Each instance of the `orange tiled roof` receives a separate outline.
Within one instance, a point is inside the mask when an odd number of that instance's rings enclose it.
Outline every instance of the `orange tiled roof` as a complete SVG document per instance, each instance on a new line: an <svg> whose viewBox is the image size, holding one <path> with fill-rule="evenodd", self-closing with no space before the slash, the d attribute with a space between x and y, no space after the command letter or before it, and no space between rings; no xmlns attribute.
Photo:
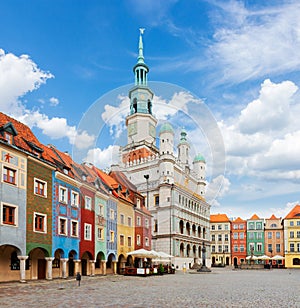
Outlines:
<svg viewBox="0 0 300 308"><path fill-rule="evenodd" d="M285 219L299 218L300 220L300 205L296 205L286 216Z"/></svg>
<svg viewBox="0 0 300 308"><path fill-rule="evenodd" d="M249 219L252 220L259 220L260 219L257 214L253 214L251 218Z"/></svg>
<svg viewBox="0 0 300 308"><path fill-rule="evenodd" d="M269 219L271 220L278 219L273 213L272 215Z"/></svg>
<svg viewBox="0 0 300 308"><path fill-rule="evenodd" d="M230 222L230 221L226 214L213 214L211 215L210 216L210 221L213 222Z"/></svg>

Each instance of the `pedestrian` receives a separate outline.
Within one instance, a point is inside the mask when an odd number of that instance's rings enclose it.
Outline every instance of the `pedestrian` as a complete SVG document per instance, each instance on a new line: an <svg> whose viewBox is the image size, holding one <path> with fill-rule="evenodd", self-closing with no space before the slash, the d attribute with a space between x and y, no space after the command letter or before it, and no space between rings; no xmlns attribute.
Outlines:
<svg viewBox="0 0 300 308"><path fill-rule="evenodd" d="M80 286L81 279L81 275L78 271L76 275L76 279L78 282L78 286Z"/></svg>

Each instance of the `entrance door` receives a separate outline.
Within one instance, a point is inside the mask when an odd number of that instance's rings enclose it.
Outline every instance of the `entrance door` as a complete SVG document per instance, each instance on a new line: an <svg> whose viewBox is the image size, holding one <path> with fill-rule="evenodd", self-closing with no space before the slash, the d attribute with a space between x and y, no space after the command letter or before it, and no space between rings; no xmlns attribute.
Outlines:
<svg viewBox="0 0 300 308"><path fill-rule="evenodd" d="M69 276L74 276L74 263L73 259L69 259L69 263L68 261L69 267Z"/></svg>
<svg viewBox="0 0 300 308"><path fill-rule="evenodd" d="M82 259L81 261L82 269L82 276L86 276L87 274L87 260L86 259Z"/></svg>
<svg viewBox="0 0 300 308"><path fill-rule="evenodd" d="M44 259L38 259L38 279L45 279L46 277L46 260Z"/></svg>

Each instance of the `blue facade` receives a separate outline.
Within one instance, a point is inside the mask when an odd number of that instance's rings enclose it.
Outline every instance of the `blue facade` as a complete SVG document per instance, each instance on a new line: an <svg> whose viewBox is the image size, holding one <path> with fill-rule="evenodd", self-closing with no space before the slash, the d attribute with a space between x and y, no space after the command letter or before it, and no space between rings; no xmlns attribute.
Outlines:
<svg viewBox="0 0 300 308"><path fill-rule="evenodd" d="M79 258L80 226L80 204L77 206L71 206L71 193L76 192L80 195L80 189L77 187L61 180L56 177L53 171L53 219L52 232L53 236L52 243L52 256L54 256L57 250L64 252L63 253L60 258L68 258L71 251L74 258L77 259ZM66 234L64 235L60 234L60 226L59 219L66 219ZM61 202L59 192L61 188L65 188L67 195L67 202ZM72 221L78 221L78 229L77 236L72 236Z"/></svg>
<svg viewBox="0 0 300 308"><path fill-rule="evenodd" d="M110 198L107 202L107 226L106 230L107 234L106 233L107 243L107 257L112 254L116 257L117 255L117 207L117 203L114 199ZM110 241L111 233L112 230L114 233L114 241ZM111 214L113 210L113 216L115 217L111 217Z"/></svg>

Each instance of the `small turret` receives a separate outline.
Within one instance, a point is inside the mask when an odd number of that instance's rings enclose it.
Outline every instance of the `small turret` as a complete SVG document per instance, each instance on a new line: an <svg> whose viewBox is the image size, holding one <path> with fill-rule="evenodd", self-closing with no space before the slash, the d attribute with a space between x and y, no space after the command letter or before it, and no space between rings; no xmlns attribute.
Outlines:
<svg viewBox="0 0 300 308"><path fill-rule="evenodd" d="M178 158L181 163L186 166L190 165L189 164L189 152L190 146L186 138L187 134L185 130L183 129L182 128L181 134L180 141L177 148L178 148Z"/></svg>

